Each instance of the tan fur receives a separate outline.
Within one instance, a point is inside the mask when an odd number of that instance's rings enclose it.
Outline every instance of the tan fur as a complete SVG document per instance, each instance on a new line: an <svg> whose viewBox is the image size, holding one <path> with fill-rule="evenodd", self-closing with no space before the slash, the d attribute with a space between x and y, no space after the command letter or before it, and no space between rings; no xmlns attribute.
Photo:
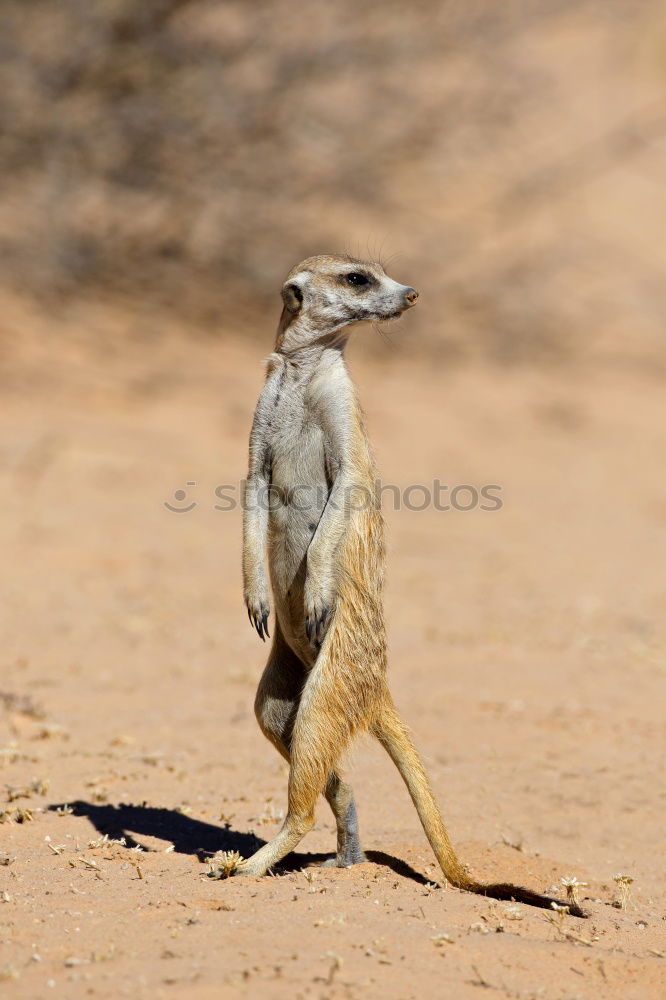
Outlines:
<svg viewBox="0 0 666 1000"><path fill-rule="evenodd" d="M338 832L337 863L343 866L362 859L352 790L337 775L337 763L357 732L369 729L385 747L403 777L445 878L456 887L498 898L513 898L541 906L550 906L552 899L512 885L482 885L469 875L454 853L421 760L393 704L386 680L387 656L382 596L385 558L383 522L375 486L377 476L358 401L342 355L351 324L366 319L390 319L415 303L417 292L390 280L379 265L340 256L319 256L303 262L289 274L283 290L284 307L251 435L244 526L244 588L249 615L261 638L265 635L270 600L262 562L267 543L276 620L273 646L258 689L255 707L261 729L290 763L287 816L279 835L239 866L239 874L262 875L295 847L313 825L316 800L324 792L335 814ZM282 503L268 514L256 502L263 488L274 487ZM290 488L308 486L314 490L305 510L291 500ZM357 287L348 275L367 276L369 287Z"/></svg>

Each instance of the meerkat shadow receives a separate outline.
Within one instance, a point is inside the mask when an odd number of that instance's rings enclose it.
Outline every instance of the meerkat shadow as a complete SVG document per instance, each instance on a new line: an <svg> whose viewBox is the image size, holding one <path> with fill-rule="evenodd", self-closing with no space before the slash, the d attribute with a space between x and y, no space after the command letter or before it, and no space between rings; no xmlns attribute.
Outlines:
<svg viewBox="0 0 666 1000"><path fill-rule="evenodd" d="M142 804L97 804L78 800L67 803L51 804L47 809L52 812L71 811L73 815L87 818L98 833L113 840L124 839L126 848L152 851L156 849L142 843L137 837L150 837L165 841L173 845L174 852L196 856L203 862L219 851L236 851L243 857L248 857L265 844L264 840L252 833L235 830L228 824L218 826L195 819L179 811ZM405 862L381 851L366 851L366 857L369 862L389 868L397 875L425 885L429 881ZM276 872L289 872L323 864L334 857L334 853L291 852L275 868Z"/></svg>
<svg viewBox="0 0 666 1000"><path fill-rule="evenodd" d="M74 815L87 818L100 835L106 835L111 839L124 839L127 848L140 848L146 851L155 851L154 847L143 844L137 837L148 837L160 839L172 845L176 853L194 855L203 860L219 851L236 851L243 856L249 856L266 842L252 834L234 830L228 824L218 826L195 819L179 811L142 804L96 804L80 800L62 804L49 805L49 811L71 810Z"/></svg>
<svg viewBox="0 0 666 1000"><path fill-rule="evenodd" d="M388 868L400 877L412 880L421 885L432 885L433 881L426 878L404 861L382 851L368 849L365 853L366 861L372 864ZM288 872L300 870L309 867L318 867L336 857L334 853L292 852L274 866L274 872Z"/></svg>

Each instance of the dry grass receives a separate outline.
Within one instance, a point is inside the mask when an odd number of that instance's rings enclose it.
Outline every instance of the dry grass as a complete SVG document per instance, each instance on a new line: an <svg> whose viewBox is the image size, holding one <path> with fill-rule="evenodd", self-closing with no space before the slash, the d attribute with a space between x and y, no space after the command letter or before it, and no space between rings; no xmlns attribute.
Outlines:
<svg viewBox="0 0 666 1000"><path fill-rule="evenodd" d="M631 893L631 887L635 880L631 875L621 873L617 873L612 877L618 888L618 898L614 901L613 905L622 910L626 910Z"/></svg>
<svg viewBox="0 0 666 1000"><path fill-rule="evenodd" d="M209 861L209 866L208 877L217 880L229 878L238 868L244 860L238 852L234 851L224 851L216 854L214 858Z"/></svg>

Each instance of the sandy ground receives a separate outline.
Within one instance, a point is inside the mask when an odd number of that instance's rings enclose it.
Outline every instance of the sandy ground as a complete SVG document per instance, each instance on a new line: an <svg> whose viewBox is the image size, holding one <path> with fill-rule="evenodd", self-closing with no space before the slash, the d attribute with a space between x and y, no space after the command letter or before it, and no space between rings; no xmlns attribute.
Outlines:
<svg viewBox="0 0 666 1000"><path fill-rule="evenodd" d="M207 858L222 848L246 853L277 830L285 803L286 768L256 727L251 704L266 653L247 623L240 590L240 512L215 510L215 487L236 484L244 472L247 433L269 343L190 340L164 322L159 336L129 316L92 309L46 319L10 302L3 311L2 422L0 442L3 650L0 684L0 759L3 793L0 833L0 993L5 997L350 997L646 998L664 996L663 709L666 522L664 387L656 374L616 369L427 368L401 353L352 347L350 359L386 483L500 484L501 511L386 510L389 536L388 616L393 690L425 758L458 849L480 877L518 880L542 891L573 875L583 882L587 921L490 901L444 887L406 791L386 756L365 737L346 764L357 793L367 863L347 871L310 867L333 850L333 823L323 802L315 829L274 878L220 881L209 878ZM617 908L619 871L634 878L625 907Z"/></svg>

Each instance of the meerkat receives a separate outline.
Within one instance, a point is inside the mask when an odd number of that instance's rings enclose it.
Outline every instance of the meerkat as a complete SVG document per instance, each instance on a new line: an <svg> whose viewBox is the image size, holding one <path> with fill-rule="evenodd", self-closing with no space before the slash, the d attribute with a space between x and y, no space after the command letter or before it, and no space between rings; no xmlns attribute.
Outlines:
<svg viewBox="0 0 666 1000"><path fill-rule="evenodd" d="M363 861L354 794L338 773L339 761L355 734L366 729L384 746L403 778L443 874L454 887L500 899L513 899L549 908L553 899L511 884L484 884L474 880L455 854L421 760L394 705L387 682L387 654L382 599L385 558L383 522L377 490L377 473L364 425L363 414L343 356L352 325L396 318L416 304L418 291L391 279L379 264L337 254L309 257L290 272L282 289L283 308L251 431L244 507L243 556L244 597L250 620L262 640L269 636L269 587L263 564L267 548L275 617L271 651L256 694L255 711L262 731L289 764L288 811L278 836L236 866L236 875L261 876L293 850L313 826L316 801L322 792L334 813L337 830L336 865L344 867Z"/></svg>

